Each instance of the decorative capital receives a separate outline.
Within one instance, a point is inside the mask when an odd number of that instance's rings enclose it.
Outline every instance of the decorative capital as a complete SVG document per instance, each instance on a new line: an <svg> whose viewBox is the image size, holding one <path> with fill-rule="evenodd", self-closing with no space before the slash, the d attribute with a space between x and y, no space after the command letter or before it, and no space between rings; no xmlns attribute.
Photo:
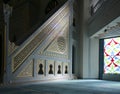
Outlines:
<svg viewBox="0 0 120 94"><path fill-rule="evenodd" d="M6 24L9 18L12 13L12 7L7 4L4 4L3 6L4 14L4 18Z"/></svg>

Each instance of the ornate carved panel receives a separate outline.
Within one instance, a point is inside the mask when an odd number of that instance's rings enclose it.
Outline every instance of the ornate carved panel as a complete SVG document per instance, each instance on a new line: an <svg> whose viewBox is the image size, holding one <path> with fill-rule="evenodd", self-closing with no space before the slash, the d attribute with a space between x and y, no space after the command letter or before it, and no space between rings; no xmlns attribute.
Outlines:
<svg viewBox="0 0 120 94"><path fill-rule="evenodd" d="M47 49L46 51L51 52L58 53L59 54L63 54L61 55L66 54L67 56L68 52L68 44L69 44L68 40L69 42L68 37L68 28L67 28L62 32L60 32L62 33L57 35L59 36L55 39L54 40L51 44Z"/></svg>
<svg viewBox="0 0 120 94"><path fill-rule="evenodd" d="M25 68L19 73L17 77L32 77L33 75L33 60L32 60L27 64L29 65L25 66Z"/></svg>
<svg viewBox="0 0 120 94"><path fill-rule="evenodd" d="M67 19L64 19L66 24L65 24L64 28L60 31L61 32L57 34L57 35L52 42L49 43L47 47L42 49L41 51L40 49L40 54L42 54L46 56L55 57L60 58L64 58L68 59L68 54L69 50L68 52L69 48L68 50L69 44L69 22L67 22L69 17L65 18Z"/></svg>

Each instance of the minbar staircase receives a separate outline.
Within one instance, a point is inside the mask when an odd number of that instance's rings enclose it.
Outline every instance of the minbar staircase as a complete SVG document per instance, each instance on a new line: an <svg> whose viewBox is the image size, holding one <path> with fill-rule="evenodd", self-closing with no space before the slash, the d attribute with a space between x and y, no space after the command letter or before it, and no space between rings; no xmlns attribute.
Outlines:
<svg viewBox="0 0 120 94"><path fill-rule="evenodd" d="M71 68L70 51L71 47L70 42L70 34L69 30L70 24L70 2L68 1L55 13L40 27L23 43L18 47L15 47L15 46L13 43L11 48L10 42L9 44L9 50L13 49L11 50L13 51L9 51L6 73L4 78L4 82L7 83L18 83L32 81L41 81L63 79L71 79Z"/></svg>

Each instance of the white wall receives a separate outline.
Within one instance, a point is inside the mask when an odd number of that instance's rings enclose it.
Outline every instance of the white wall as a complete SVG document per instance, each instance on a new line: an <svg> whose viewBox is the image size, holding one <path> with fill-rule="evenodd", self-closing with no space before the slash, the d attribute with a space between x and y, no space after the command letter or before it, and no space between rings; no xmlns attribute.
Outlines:
<svg viewBox="0 0 120 94"><path fill-rule="evenodd" d="M90 50L89 55L89 70L90 68L89 73L89 77L92 78L98 78L99 72L99 39L91 38L90 41L90 47L89 52Z"/></svg>
<svg viewBox="0 0 120 94"><path fill-rule="evenodd" d="M101 8L89 19L88 26L88 31L89 29L88 36L90 37L96 33L100 30L102 30L102 28L110 23L119 16L120 16L120 0L106 0ZM99 47L98 43L99 43L97 39L95 40L96 39L91 39L90 42L90 70L91 68L90 73L90 78L97 78L97 76L99 72L99 63L97 62L100 62L96 59L99 59ZM108 80L119 80L120 82L120 75L108 74L103 74L103 79ZM93 68L95 69L92 69Z"/></svg>
<svg viewBox="0 0 120 94"><path fill-rule="evenodd" d="M98 78L98 76L99 72L98 74L99 69L98 62L99 62L98 59L99 53L98 55L99 40L97 39L90 39L88 35L89 29L88 30L88 25L87 23L90 16L89 11L89 0L75 0L74 9L75 12L76 26L75 26L77 34L76 37L78 37L76 41L78 42L78 50L77 50L78 52L77 59L76 63L78 67L76 68L78 68L77 75L81 78L85 79L92 78Z"/></svg>

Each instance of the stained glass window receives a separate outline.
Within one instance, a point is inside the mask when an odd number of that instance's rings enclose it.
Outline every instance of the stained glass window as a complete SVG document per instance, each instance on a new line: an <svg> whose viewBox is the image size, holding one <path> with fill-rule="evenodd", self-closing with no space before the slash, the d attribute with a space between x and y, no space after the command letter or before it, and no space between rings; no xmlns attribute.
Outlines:
<svg viewBox="0 0 120 94"><path fill-rule="evenodd" d="M107 73L117 74L120 74L120 37L115 37L117 38L104 39L104 71L105 75Z"/></svg>

